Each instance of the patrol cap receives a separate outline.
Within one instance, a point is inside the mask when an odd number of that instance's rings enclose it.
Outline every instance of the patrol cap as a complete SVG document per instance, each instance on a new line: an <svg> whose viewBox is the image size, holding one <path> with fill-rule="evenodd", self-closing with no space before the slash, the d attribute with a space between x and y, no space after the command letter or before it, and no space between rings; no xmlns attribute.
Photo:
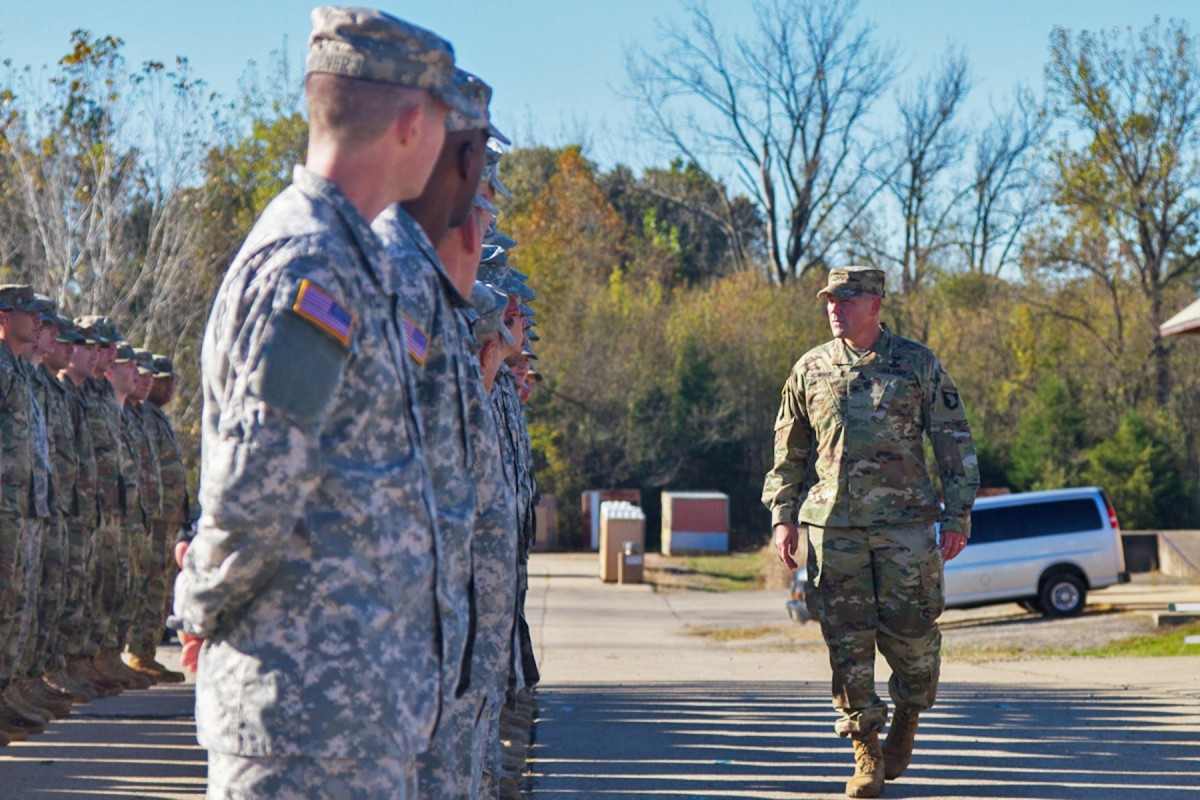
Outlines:
<svg viewBox="0 0 1200 800"><path fill-rule="evenodd" d="M148 349L142 348L134 348L135 359L138 364L138 371L142 374L152 375L154 373L153 364L153 354Z"/></svg>
<svg viewBox="0 0 1200 800"><path fill-rule="evenodd" d="M310 37L306 73L327 73L430 91L454 110L470 117L477 115L475 107L454 82L454 52L450 43L429 31L375 9L356 7L321 6L311 12L313 27ZM488 125L485 119L478 127Z"/></svg>
<svg viewBox="0 0 1200 800"><path fill-rule="evenodd" d="M849 267L834 268L829 271L828 285L818 292L818 298L823 299L829 293L843 299L850 299L864 294L876 296L881 298L885 296L885 273L878 268L862 266L847 266Z"/></svg>
<svg viewBox="0 0 1200 800"><path fill-rule="evenodd" d="M532 360L537 360L538 357L527 343L522 349L521 354L520 352L521 357L526 358Z"/></svg>
<svg viewBox="0 0 1200 800"><path fill-rule="evenodd" d="M41 311L32 287L26 284L5 284L0 286L0 311L13 311L36 312Z"/></svg>
<svg viewBox="0 0 1200 800"><path fill-rule="evenodd" d="M492 123L490 119L489 105L492 94L492 88L480 78L464 70L455 68L454 78L456 85L461 93L471 102L476 113L473 117L453 109L446 116L446 131L457 131L485 129L490 137L507 144L512 144Z"/></svg>
<svg viewBox="0 0 1200 800"><path fill-rule="evenodd" d="M506 252L518 244L515 240L503 233L493 227L485 234L484 241L486 245L498 246Z"/></svg>
<svg viewBox="0 0 1200 800"><path fill-rule="evenodd" d="M175 376L172 360L167 355L155 354L152 359L152 364L155 378L162 377Z"/></svg>
<svg viewBox="0 0 1200 800"><path fill-rule="evenodd" d="M519 303L519 310L524 317L531 319L536 316L536 311L530 306L524 302Z"/></svg>
<svg viewBox="0 0 1200 800"><path fill-rule="evenodd" d="M489 201L482 195L476 194L474 206L490 213L494 216L499 214L499 210Z"/></svg>
<svg viewBox="0 0 1200 800"><path fill-rule="evenodd" d="M532 322L526 329L526 335L531 342L540 341L540 336L532 328L537 324Z"/></svg>
<svg viewBox="0 0 1200 800"><path fill-rule="evenodd" d="M58 330L56 341L65 343L76 344L81 344L86 343L87 339L71 319L59 315L55 320Z"/></svg>
<svg viewBox="0 0 1200 800"><path fill-rule="evenodd" d="M489 140L487 148L487 159L482 179L488 182L496 193L507 199L511 199L511 193L500 181L498 174L498 164L503 155L503 151L498 143Z"/></svg>
<svg viewBox="0 0 1200 800"><path fill-rule="evenodd" d="M134 347L127 342L121 342L117 345L116 354L112 362L116 363L137 362L137 355Z"/></svg>
<svg viewBox="0 0 1200 800"><path fill-rule="evenodd" d="M527 372L527 376L539 382L543 380L542 374L537 370L535 365L530 364L529 368Z"/></svg>
<svg viewBox="0 0 1200 800"><path fill-rule="evenodd" d="M516 343L511 333L504 324L504 312L508 304L508 296L481 282L476 282L472 290L470 300L472 307L478 316L474 329L477 339L492 333L498 333L503 341L510 346Z"/></svg>
<svg viewBox="0 0 1200 800"><path fill-rule="evenodd" d="M89 340L104 345L115 344L121 342L123 338L119 333L110 318L97 315L91 315L76 318L75 322Z"/></svg>
<svg viewBox="0 0 1200 800"><path fill-rule="evenodd" d="M34 299L35 310L40 314L43 320L47 322L55 316L57 304L52 298L35 292Z"/></svg>

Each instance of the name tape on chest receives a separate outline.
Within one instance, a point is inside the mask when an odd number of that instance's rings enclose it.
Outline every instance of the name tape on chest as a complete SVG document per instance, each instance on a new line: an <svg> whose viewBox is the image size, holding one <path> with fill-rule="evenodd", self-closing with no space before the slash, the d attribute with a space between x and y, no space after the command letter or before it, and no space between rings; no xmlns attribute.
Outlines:
<svg viewBox="0 0 1200 800"><path fill-rule="evenodd" d="M426 360L429 340L427 334L405 313L403 319L403 325L405 344L409 355L417 364L423 366Z"/></svg>
<svg viewBox="0 0 1200 800"><path fill-rule="evenodd" d="M291 310L310 322L346 347L349 347L354 326L358 317L343 306L328 293L305 278L301 282L297 298Z"/></svg>

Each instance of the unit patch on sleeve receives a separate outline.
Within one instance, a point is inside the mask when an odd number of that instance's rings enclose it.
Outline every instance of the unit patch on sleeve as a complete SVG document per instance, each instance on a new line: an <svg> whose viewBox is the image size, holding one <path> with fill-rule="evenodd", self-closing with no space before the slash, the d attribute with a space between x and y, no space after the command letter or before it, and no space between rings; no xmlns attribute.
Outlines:
<svg viewBox="0 0 1200 800"><path fill-rule="evenodd" d="M428 336L407 314L403 314L403 326L405 342L409 356L419 365L423 366L426 360L428 347Z"/></svg>
<svg viewBox="0 0 1200 800"><path fill-rule="evenodd" d="M357 319L356 315L338 303L333 297L318 286L305 279L301 281L297 298L292 310L296 313L313 324L346 347L350 345L352 331Z"/></svg>

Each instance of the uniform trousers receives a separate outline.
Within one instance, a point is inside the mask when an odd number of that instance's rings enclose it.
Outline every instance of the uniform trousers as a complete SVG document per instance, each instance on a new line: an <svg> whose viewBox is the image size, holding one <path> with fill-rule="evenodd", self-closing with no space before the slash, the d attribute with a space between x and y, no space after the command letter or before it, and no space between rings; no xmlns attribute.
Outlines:
<svg viewBox="0 0 1200 800"><path fill-rule="evenodd" d="M832 684L833 704L842 714L834 728L840 737L882 729L889 710L875 691L874 663L876 647L893 669L888 691L896 707L918 712L934 705L940 669L941 635L936 621L944 609L943 567L932 525L921 523L871 527L809 528L807 606L819 624L828 647L833 676Z"/></svg>
<svg viewBox="0 0 1200 800"><path fill-rule="evenodd" d="M210 800L418 800L415 758L410 757L380 757L369 759L328 759L273 757L247 757L208 752L208 782L206 798Z"/></svg>

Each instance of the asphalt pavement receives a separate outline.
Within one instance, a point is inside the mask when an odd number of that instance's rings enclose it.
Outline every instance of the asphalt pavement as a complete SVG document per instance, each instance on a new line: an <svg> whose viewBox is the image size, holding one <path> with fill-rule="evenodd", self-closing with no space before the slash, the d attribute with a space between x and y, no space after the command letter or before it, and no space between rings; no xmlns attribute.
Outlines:
<svg viewBox="0 0 1200 800"><path fill-rule="evenodd" d="M849 745L832 734L828 664L821 646L776 650L750 647L735 633L785 624L784 592L656 593L647 585L617 586L600 583L596 554L536 554L531 561L528 613L543 673L530 781L534 798L652 799L838 798L853 767ZM923 715L914 763L904 777L888 784L884 797L1007 800L1200 800L1200 651L1194 656L1172 658L1006 660L978 663L946 659L938 707ZM126 693L84 705L31 740L0 748L0 800L193 800L205 794L205 755L195 744L192 685ZM1130 585L1092 599L1150 610L1170 602L1200 602L1200 586ZM177 665L178 647L163 647L159 659ZM885 694L886 665L876 670Z"/></svg>

